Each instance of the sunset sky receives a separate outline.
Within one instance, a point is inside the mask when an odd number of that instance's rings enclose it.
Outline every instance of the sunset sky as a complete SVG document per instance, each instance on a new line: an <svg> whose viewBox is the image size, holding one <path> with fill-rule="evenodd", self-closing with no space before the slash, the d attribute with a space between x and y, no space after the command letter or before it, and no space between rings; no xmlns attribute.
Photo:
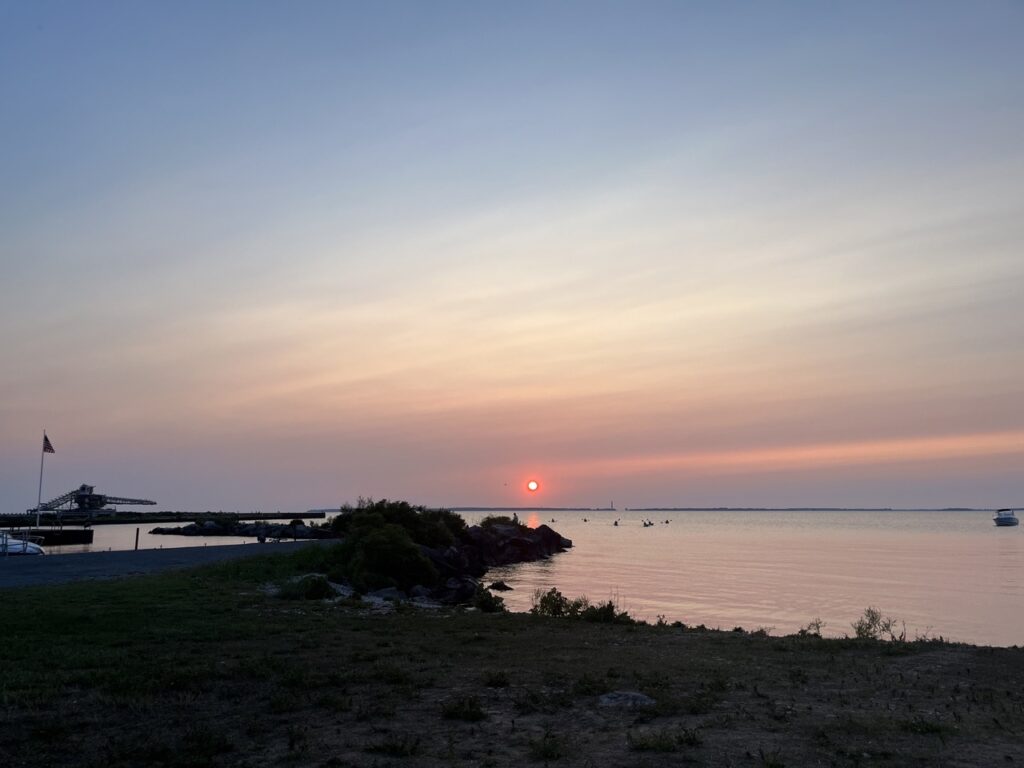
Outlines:
<svg viewBox="0 0 1024 768"><path fill-rule="evenodd" d="M162 509L307 509L373 496L430 504L881 506L1024 506L1024 6L1019 2L832 3L56 2L5 0L0 9L0 512L35 505L43 427L57 450L47 458L44 499L86 482L103 492L154 498Z"/></svg>

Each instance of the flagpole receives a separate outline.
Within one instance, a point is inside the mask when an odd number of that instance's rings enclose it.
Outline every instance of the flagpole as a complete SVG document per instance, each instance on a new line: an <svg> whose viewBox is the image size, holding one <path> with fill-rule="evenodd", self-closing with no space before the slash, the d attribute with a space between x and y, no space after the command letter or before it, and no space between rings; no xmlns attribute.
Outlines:
<svg viewBox="0 0 1024 768"><path fill-rule="evenodd" d="M45 454L45 446L46 434L44 428L44 440L41 449L40 474L39 479L39 483L36 512L36 522L35 527L38 529L40 525L41 489L42 489L43 473L43 469Z"/></svg>

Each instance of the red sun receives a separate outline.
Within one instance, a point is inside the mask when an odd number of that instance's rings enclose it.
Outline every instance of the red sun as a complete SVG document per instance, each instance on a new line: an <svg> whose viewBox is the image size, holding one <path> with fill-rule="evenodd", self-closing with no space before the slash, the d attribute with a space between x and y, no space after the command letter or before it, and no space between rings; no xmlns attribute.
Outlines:
<svg viewBox="0 0 1024 768"><path fill-rule="evenodd" d="M526 483L527 490L532 493L538 491L539 487L539 483L535 480L531 480Z"/></svg>

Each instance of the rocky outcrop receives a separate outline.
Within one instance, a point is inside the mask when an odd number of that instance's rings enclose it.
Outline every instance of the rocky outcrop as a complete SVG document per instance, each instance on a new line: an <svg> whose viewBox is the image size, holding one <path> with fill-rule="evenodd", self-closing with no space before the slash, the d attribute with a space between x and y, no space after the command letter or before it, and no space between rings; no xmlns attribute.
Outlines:
<svg viewBox="0 0 1024 768"><path fill-rule="evenodd" d="M572 542L544 524L534 529L512 523L468 527L464 540L443 549L421 546L421 550L429 558L443 578L455 577L467 575L480 579L491 567L541 560L572 547Z"/></svg>
<svg viewBox="0 0 1024 768"><path fill-rule="evenodd" d="M388 590L387 599L404 599L411 597L429 598L448 604L471 603L477 595L479 580L492 567L534 561L546 558L572 547L572 543L545 524L533 529L513 522L468 527L456 542L446 547L418 546L440 575L437 585L412 587L409 595L396 589ZM151 529L152 534L196 536L237 536L270 539L336 539L338 535L329 528L310 527L298 520L286 524L269 524L265 522L243 523L226 521L208 520L183 526ZM497 589L509 589L502 583Z"/></svg>

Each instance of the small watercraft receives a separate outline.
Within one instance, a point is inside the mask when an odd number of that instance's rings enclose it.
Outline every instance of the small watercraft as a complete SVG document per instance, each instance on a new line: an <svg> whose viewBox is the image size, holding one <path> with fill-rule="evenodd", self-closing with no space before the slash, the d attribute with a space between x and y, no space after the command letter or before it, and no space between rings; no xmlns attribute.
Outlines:
<svg viewBox="0 0 1024 768"><path fill-rule="evenodd" d="M1016 526L1019 524L1019 520L1015 515L1015 510L1011 509L998 509L994 518L995 526Z"/></svg>
<svg viewBox="0 0 1024 768"><path fill-rule="evenodd" d="M9 532L0 532L0 557L11 556L34 555L42 555L46 553L39 544L28 539L24 539L14 538Z"/></svg>

